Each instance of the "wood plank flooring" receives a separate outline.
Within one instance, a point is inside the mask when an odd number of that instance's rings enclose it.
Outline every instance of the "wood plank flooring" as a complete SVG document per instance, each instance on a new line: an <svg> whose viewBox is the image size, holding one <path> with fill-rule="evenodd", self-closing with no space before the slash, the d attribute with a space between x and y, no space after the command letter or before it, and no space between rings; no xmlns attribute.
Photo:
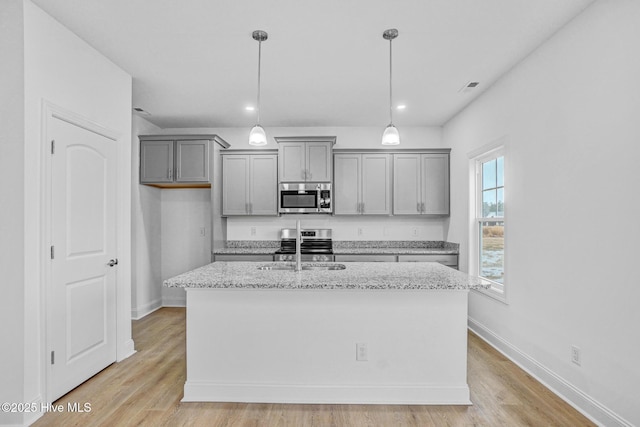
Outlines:
<svg viewBox="0 0 640 427"><path fill-rule="evenodd" d="M91 404L91 411L82 413L64 412L46 414L32 426L311 426L452 426L594 426L591 422L475 335L469 333L468 362L468 378L473 406L357 405L298 405L223 403L181 403L186 372L185 359L185 308L163 308L133 323L133 334L137 353L124 361L110 366L57 401L66 408L68 403Z"/></svg>

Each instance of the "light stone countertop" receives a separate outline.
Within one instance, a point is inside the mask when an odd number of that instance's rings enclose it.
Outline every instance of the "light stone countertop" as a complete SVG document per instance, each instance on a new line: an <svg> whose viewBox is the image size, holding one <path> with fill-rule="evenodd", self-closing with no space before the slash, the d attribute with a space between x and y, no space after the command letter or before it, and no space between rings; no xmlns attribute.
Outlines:
<svg viewBox="0 0 640 427"><path fill-rule="evenodd" d="M164 285L169 287L235 289L319 289L384 290L460 290L489 288L488 282L437 263L427 262L372 263L350 262L343 263L347 269L326 271L322 270L304 270L299 272L278 270L259 270L258 266L273 265L285 265L283 263L238 262L215 262L164 281ZM303 263L303 265L316 265L319 263Z"/></svg>
<svg viewBox="0 0 640 427"><path fill-rule="evenodd" d="M333 251L335 255L437 255L446 254L457 255L459 252L459 245L455 243L444 242L440 241L333 241ZM275 253L280 247L280 241L229 241L227 247L214 249L213 252L217 255L270 255Z"/></svg>

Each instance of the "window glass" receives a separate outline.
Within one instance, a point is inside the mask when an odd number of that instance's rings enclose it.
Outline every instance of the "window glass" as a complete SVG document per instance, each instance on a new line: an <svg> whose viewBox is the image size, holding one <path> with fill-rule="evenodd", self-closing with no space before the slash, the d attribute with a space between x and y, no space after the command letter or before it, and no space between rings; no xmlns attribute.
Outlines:
<svg viewBox="0 0 640 427"><path fill-rule="evenodd" d="M497 182L496 187L500 187L504 186L504 158L503 156L496 158L497 178Z"/></svg>
<svg viewBox="0 0 640 427"><path fill-rule="evenodd" d="M483 190L496 187L496 159L483 163L482 170L482 177L483 187L482 185Z"/></svg>
<svg viewBox="0 0 640 427"><path fill-rule="evenodd" d="M480 244L479 253L479 275L496 282L503 284L504 272L504 221L484 221L480 223L480 233L479 240Z"/></svg>
<svg viewBox="0 0 640 427"><path fill-rule="evenodd" d="M489 217L495 217L497 213L497 193L495 189L488 190L484 190L482 196L483 205L482 206L482 216L486 218Z"/></svg>
<svg viewBox="0 0 640 427"><path fill-rule="evenodd" d="M490 290L503 294L504 290L504 259L505 253L504 248L505 212L504 169L504 157L499 150L495 155L487 154L481 157L477 158L476 162L478 174L477 215L477 275L490 280L494 283Z"/></svg>

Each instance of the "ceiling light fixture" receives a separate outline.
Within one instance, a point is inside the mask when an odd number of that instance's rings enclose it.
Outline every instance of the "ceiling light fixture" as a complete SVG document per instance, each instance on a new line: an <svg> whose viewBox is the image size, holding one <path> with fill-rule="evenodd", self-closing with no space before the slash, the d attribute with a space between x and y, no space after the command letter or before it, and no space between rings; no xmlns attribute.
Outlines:
<svg viewBox="0 0 640 427"><path fill-rule="evenodd" d="M392 100L392 40L398 36L398 29L389 29L384 31L383 36L384 40L389 40L390 46L389 53L390 51L389 60L389 101L390 123L385 129L382 138L382 145L398 145L400 142L399 131L393 124L392 117L393 113Z"/></svg>
<svg viewBox="0 0 640 427"><path fill-rule="evenodd" d="M266 40L267 40L268 36L267 32L261 30L257 30L252 33L253 39L259 42L258 65L258 81L257 104L257 123L251 130L249 136L249 145L261 146L267 144L267 140L265 131L260 124L260 88L261 54L261 43Z"/></svg>

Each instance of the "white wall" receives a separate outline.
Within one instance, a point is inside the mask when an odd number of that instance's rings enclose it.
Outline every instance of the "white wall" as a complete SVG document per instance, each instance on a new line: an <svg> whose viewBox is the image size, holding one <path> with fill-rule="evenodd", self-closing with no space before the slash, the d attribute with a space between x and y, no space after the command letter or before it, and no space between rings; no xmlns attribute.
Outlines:
<svg viewBox="0 0 640 427"><path fill-rule="evenodd" d="M132 158L132 252L132 318L138 319L162 306L161 283L161 189L139 184L139 177L140 144L138 135L158 133L161 129L139 116L134 115L132 122L131 154Z"/></svg>
<svg viewBox="0 0 640 427"><path fill-rule="evenodd" d="M24 185L24 51L23 28L23 6L21 0L0 1L0 75L0 115L1 119L0 134L0 181L4 183L0 189L0 286L2 293L0 300L0 323L3 327L0 336L2 347L0 354L0 402L24 402L24 349L25 334L24 311ZM0 412L0 425L21 424L22 414Z"/></svg>
<svg viewBox="0 0 640 427"><path fill-rule="evenodd" d="M465 269L468 237L469 161L466 154L505 135L507 141L506 168L506 267L507 305L474 292L470 298L470 324L505 352L605 425L640 425L640 370L637 360L640 349L640 290L635 269L638 255L640 204L638 197L640 181L640 54L640 2L627 0L600 0L593 4L504 77L444 127L444 142L452 148L452 212L448 240L462 242L461 267ZM570 349L573 344L582 350L582 367L570 363Z"/></svg>
<svg viewBox="0 0 640 427"><path fill-rule="evenodd" d="M24 176L24 236L16 241L14 251L24 241L24 279L18 283L24 292L24 305L15 300L14 319L24 318L24 385L23 402L38 402L45 397L43 384L44 328L41 285L42 277L41 265L47 242L42 241L43 208L42 199L44 189L42 171L44 146L42 120L43 101L48 101L66 110L74 112L119 134L118 143L127 149L119 149L119 167L123 170L131 170L129 146L131 131L131 77L29 1L24 0L24 123L23 166L17 166L23 171L14 175L10 182L19 184ZM130 174L119 175L118 190L120 195L118 257L121 261L118 271L118 358L124 357L133 350L130 321L130 227L129 219L130 205Z"/></svg>
<svg viewBox="0 0 640 427"><path fill-rule="evenodd" d="M210 189L162 189L161 194L161 281L207 264L211 262L211 202ZM163 306L184 306L186 302L186 295L184 289L162 287L161 290Z"/></svg>
<svg viewBox="0 0 640 427"><path fill-rule="evenodd" d="M279 240L279 229L290 227L298 218L302 220L304 227L314 227L333 228L335 240L445 240L445 218L417 218L382 216L349 217L345 216L311 215L295 216L287 215L279 217L228 217L226 230L228 240ZM278 145L273 137L290 136L337 136L335 148L369 148L378 149L383 148L380 142L384 127L328 127L266 128L268 145L258 148L248 145L248 134L250 129L249 125L245 128L164 129L163 133L173 134L188 133L216 133L232 145L229 149L277 149ZM439 148L443 146L441 131L441 127L401 127L401 148ZM363 231L358 235L358 227ZM417 229L418 235L413 233Z"/></svg>

